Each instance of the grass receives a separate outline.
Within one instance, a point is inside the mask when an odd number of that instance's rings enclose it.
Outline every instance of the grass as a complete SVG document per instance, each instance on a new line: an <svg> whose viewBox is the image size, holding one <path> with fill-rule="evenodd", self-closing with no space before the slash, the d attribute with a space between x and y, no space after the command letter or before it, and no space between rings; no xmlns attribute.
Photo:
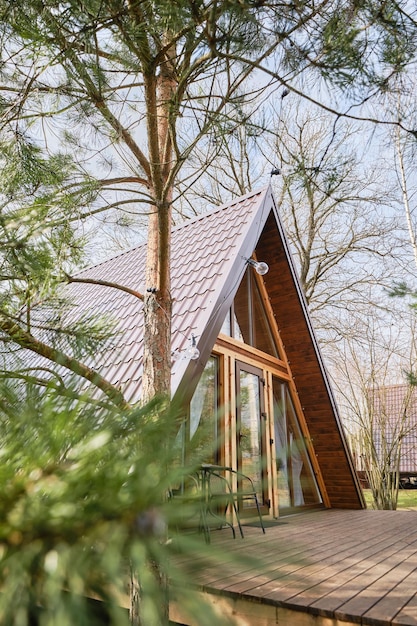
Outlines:
<svg viewBox="0 0 417 626"><path fill-rule="evenodd" d="M400 489L399 494L397 507L398 509L417 508L417 489L413 489L409 490L405 489ZM372 497L371 490L365 488L363 491L368 508L373 508L373 501Z"/></svg>

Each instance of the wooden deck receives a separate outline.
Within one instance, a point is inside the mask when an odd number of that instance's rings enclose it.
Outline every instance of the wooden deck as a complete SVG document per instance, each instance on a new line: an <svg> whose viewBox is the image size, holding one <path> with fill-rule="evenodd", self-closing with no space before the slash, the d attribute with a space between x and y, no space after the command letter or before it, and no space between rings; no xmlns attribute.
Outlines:
<svg viewBox="0 0 417 626"><path fill-rule="evenodd" d="M193 580L196 586L195 594L202 593L220 613L232 615L239 626L346 626L352 624L375 626L417 626L417 511L352 511L331 509L300 514L268 522L265 536L257 526L244 525L245 537L233 539L229 528L212 532L212 552L223 554L225 563L208 563L197 554L192 562ZM229 556L240 555L259 558L259 565L240 563L228 564ZM172 603L172 618L183 624L199 625L189 621L181 612L181 608Z"/></svg>

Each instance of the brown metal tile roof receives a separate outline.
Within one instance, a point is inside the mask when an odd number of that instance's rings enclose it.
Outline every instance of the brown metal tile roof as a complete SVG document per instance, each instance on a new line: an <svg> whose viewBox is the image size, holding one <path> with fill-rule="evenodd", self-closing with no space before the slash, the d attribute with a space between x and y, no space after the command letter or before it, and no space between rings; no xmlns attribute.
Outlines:
<svg viewBox="0 0 417 626"><path fill-rule="evenodd" d="M268 189L263 189L215 209L209 213L186 222L172 231L172 261L171 265L173 305L172 326L172 350L185 351L190 345L191 336L195 335L198 345L208 322L220 310L224 311L223 318L233 299L234 293L245 270L246 262L256 244L256 237L271 208L263 208ZM141 300L115 288L90 284L72 283L64 288L65 295L75 306L67 315L78 317L94 314L109 319L114 326L115 335L95 358L85 360L88 366L95 368L111 383L121 387L128 401L137 402L140 397L142 366L142 335L143 317ZM146 247L140 246L78 273L77 277L117 283L143 293ZM174 361L172 367L172 390L174 394L187 368L201 370L212 347L205 349L199 345L202 352L200 362L190 362L185 359ZM39 366L44 362L38 357L35 364L30 358L31 365ZM226 292L224 288L232 273L233 279ZM222 320L214 324L219 333ZM249 236L250 245L244 254L245 246Z"/></svg>

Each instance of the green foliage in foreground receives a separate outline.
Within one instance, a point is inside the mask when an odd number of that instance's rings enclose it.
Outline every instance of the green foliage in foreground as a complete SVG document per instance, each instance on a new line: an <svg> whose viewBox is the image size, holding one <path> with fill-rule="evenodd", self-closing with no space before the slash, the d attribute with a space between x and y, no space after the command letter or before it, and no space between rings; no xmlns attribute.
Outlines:
<svg viewBox="0 0 417 626"><path fill-rule="evenodd" d="M164 592L154 574L154 563L176 584L176 596L193 611L182 572L173 569L170 558L173 553L194 549L197 541L200 549L206 549L200 535L186 540L176 536L168 541L167 527L176 510L165 498L171 483L182 479L175 460L175 438L178 428L175 416L165 412L155 403L142 409L124 413L105 412L53 398L47 402L38 400L36 396L23 403L5 390L0 407L0 560L0 623L10 626L27 626L35 623L41 626L93 626L97 624L128 625L128 613L119 607L128 601L128 587L130 566L137 573L142 592L141 609L144 625L154 626L164 623L160 613ZM210 626L219 622L205 606L198 618L198 624ZM106 621L96 616L93 604L86 598L97 598L104 601Z"/></svg>

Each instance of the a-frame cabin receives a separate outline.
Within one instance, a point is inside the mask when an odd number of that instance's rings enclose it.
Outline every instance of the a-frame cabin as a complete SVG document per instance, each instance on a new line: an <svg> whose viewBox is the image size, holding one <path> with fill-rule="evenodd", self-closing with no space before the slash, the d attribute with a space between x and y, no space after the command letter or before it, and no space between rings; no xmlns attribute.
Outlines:
<svg viewBox="0 0 417 626"><path fill-rule="evenodd" d="M224 464L243 471L254 479L264 514L276 516L313 507L364 508L364 502L323 363L314 334L272 192L269 187L247 195L187 222L173 230L172 253L173 338L172 359L172 395L183 404L187 419L182 432L184 447L202 432L205 449L204 460ZM73 284L70 289L78 309L108 315L116 321L117 333L111 349L101 355L97 366L104 377L121 388L130 402L140 401L142 357L142 302L127 293L101 285ZM80 273L79 277L117 283L142 292L146 248L142 246ZM250 263L250 259L266 262L270 271L261 277ZM200 353L197 359L186 358L193 339Z"/></svg>

